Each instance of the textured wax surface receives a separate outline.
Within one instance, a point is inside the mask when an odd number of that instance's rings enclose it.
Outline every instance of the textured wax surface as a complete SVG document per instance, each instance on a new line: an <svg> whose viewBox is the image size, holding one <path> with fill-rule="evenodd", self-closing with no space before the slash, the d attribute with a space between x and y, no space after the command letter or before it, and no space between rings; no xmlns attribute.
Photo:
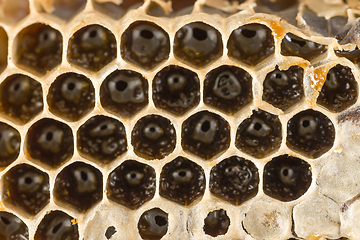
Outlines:
<svg viewBox="0 0 360 240"><path fill-rule="evenodd" d="M359 69L358 63L360 58L358 30L359 26L360 4L357 0L171 0L72 0L2 0L0 4L0 239L71 240L204 239L278 240L301 239L313 240L358 239L360 235L360 178Z"/></svg>

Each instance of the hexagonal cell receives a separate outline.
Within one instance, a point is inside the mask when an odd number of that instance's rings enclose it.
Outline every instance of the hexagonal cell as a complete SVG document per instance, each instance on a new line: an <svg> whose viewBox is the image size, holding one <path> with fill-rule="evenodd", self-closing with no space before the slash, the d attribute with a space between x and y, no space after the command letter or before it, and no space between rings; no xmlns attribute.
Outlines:
<svg viewBox="0 0 360 240"><path fill-rule="evenodd" d="M265 6L271 10L275 12L278 12L283 11L290 8L298 3L298 0L256 0L256 4L260 6Z"/></svg>
<svg viewBox="0 0 360 240"><path fill-rule="evenodd" d="M115 202L123 205L131 209L137 209L145 203L153 198L155 194L156 188L156 174L154 168L146 164L141 163L134 160L127 160L111 172L108 178L107 183L107 197L111 200Z"/></svg>
<svg viewBox="0 0 360 240"><path fill-rule="evenodd" d="M235 205L239 205L252 198L257 195L258 189L259 179L259 175L258 170L254 163L250 161L240 157L236 156L232 156L223 160L212 168L210 174L210 178L209 187L212 194L225 200Z"/></svg>
<svg viewBox="0 0 360 240"><path fill-rule="evenodd" d="M197 113L196 113L183 122L182 127L182 148L185 150L197 155L202 158L207 160L218 154L222 152L228 148L230 144L230 127L228 123L225 119L218 115L214 113L207 111L202 111Z"/></svg>
<svg viewBox="0 0 360 240"><path fill-rule="evenodd" d="M101 172L94 167L90 165L86 164L82 162L76 162L66 167L56 176L54 188L54 196L57 200L70 205L71 207L80 212L84 213L94 205L102 200L103 190L103 183L102 176Z"/></svg>
<svg viewBox="0 0 360 240"><path fill-rule="evenodd" d="M176 115L182 115L194 107L197 106L200 100L200 85L198 77L196 73L181 67L172 65L163 69L158 73L156 75L153 81L153 100L156 107L163 109L172 113Z"/></svg>
<svg viewBox="0 0 360 240"><path fill-rule="evenodd" d="M350 51L344 50L335 50L335 54L339 57L344 57L346 58L355 64L358 64L360 59L360 51L358 47L357 47L353 50L348 50Z"/></svg>
<svg viewBox="0 0 360 240"><path fill-rule="evenodd" d="M326 196L315 193L311 195L302 201L293 208L294 229L294 233L299 237L305 238L312 235L317 236L327 236L327 240L333 239L346 240L342 238L339 238L340 234L340 226L343 227L343 225L351 227L340 220L340 215L344 216L340 209L339 205L334 200L329 197L331 196ZM358 221L353 217L348 218L344 217L357 224ZM351 216L357 215L357 212L352 211ZM358 227L352 226L352 227L357 229L358 232Z"/></svg>
<svg viewBox="0 0 360 240"><path fill-rule="evenodd" d="M20 164L10 169L3 177L4 184L3 187L3 200L10 203L20 209L32 215L36 215L40 211L47 205L50 199L49 184L49 178L46 173L41 171L34 167L27 164Z"/></svg>
<svg viewBox="0 0 360 240"><path fill-rule="evenodd" d="M117 120L113 118L101 115L98 115L91 118L84 123L79 129L77 133L77 145L78 151L82 154L87 158L93 159L101 163L107 164L111 162L121 155L126 152L128 148L127 144L125 127L122 123Z"/></svg>
<svg viewBox="0 0 360 240"><path fill-rule="evenodd" d="M349 67L338 64L329 70L324 84L317 100L317 103L325 107L331 111L335 112L339 112L343 111L353 105L357 101L358 95L358 85L352 72Z"/></svg>
<svg viewBox="0 0 360 240"><path fill-rule="evenodd" d="M148 81L139 73L129 70L117 70L106 77L100 88L100 100L103 107L107 110L115 114L122 116L129 117L135 114L145 107L148 103Z"/></svg>
<svg viewBox="0 0 360 240"><path fill-rule="evenodd" d="M29 6L29 1L27 0L4 0L0 2L0 20L7 23L12 24L16 24L28 15L29 15L30 11Z"/></svg>
<svg viewBox="0 0 360 240"><path fill-rule="evenodd" d="M5 69L7 65L8 53L8 38L7 34L3 28L1 26L0 29L0 73Z"/></svg>
<svg viewBox="0 0 360 240"><path fill-rule="evenodd" d="M19 239L27 240L29 239L29 235L28 228L24 222L21 219L14 215L10 213L4 211L0 211L0 239L5 239L3 240L12 239L16 240Z"/></svg>
<svg viewBox="0 0 360 240"><path fill-rule="evenodd" d="M139 120L135 125L132 131L132 144L134 148L134 152L139 156L149 160L157 159L161 159L170 154L175 149L176 141L176 133L175 129L172 124L169 120L159 115L147 115Z"/></svg>
<svg viewBox="0 0 360 240"><path fill-rule="evenodd" d="M221 36L220 32L213 27L209 25L202 22L193 22L186 25L181 28L176 32L173 47L174 54L176 58L189 64L199 68L209 64L222 56L223 52L223 45Z"/></svg>
<svg viewBox="0 0 360 240"><path fill-rule="evenodd" d="M279 201L275 201L272 199L265 198L261 198L254 201L251 205L246 211L245 217L241 223L244 231L254 239L287 239L291 230L292 222L291 215L291 211L292 207L290 207Z"/></svg>
<svg viewBox="0 0 360 240"><path fill-rule="evenodd" d="M93 24L84 27L79 30L70 38L67 53L68 54L67 58L70 63L87 70L97 72L112 61L117 57L117 51L116 49L117 45L115 37L108 29L102 26L97 24Z"/></svg>
<svg viewBox="0 0 360 240"><path fill-rule="evenodd" d="M206 75L204 83L204 103L228 114L233 114L241 109L251 102L253 98L252 91L252 77L244 70L240 68L233 66L224 65L211 71Z"/></svg>
<svg viewBox="0 0 360 240"><path fill-rule="evenodd" d="M42 88L40 83L33 79L25 75L20 74L16 74L8 77L0 84L0 111L6 114L10 118L18 123L22 125L25 124L31 120L43 110L43 93Z"/></svg>
<svg viewBox="0 0 360 240"><path fill-rule="evenodd" d="M281 123L278 116L269 113L260 109L256 111L254 110L250 118L245 119L239 126L237 130L235 142L236 147L240 150L254 157L258 158L262 158L267 156L275 151L279 148L282 141L282 130Z"/></svg>
<svg viewBox="0 0 360 240"><path fill-rule="evenodd" d="M302 38L295 35L291 33L287 33L283 39L281 43L281 54L285 55L286 56L297 56L305 59L309 61L327 51L327 46L311 41Z"/></svg>
<svg viewBox="0 0 360 240"><path fill-rule="evenodd" d="M38 226L33 240L54 239L80 240L79 239L78 224L74 224L73 221L74 218L65 213L61 211L52 211L47 213Z"/></svg>
<svg viewBox="0 0 360 240"><path fill-rule="evenodd" d="M162 238L167 232L168 228L168 213L165 212L159 208L154 208L149 210L148 210L142 214L138 222L138 227L139 233L142 239L149 239L158 240Z"/></svg>
<svg viewBox="0 0 360 240"><path fill-rule="evenodd" d="M71 128L65 124L61 122L51 119L47 118L43 118L32 125L29 129L25 141L26 151L30 156L30 157L54 168L59 166L71 158L74 152L73 136Z"/></svg>
<svg viewBox="0 0 360 240"><path fill-rule="evenodd" d="M170 42L168 34L160 27L154 23L146 21L137 21L133 23L126 29L121 38L121 46L120 44L121 55L123 59L132 63L146 70L150 70L154 68L167 59L168 59L170 51Z"/></svg>
<svg viewBox="0 0 360 240"><path fill-rule="evenodd" d="M16 45L15 52L15 63L26 70L35 72L43 75L50 71L60 64L62 60L62 43L63 39L61 33L57 30L48 25L41 23L35 23L23 29L16 37L15 41Z"/></svg>
<svg viewBox="0 0 360 240"><path fill-rule="evenodd" d="M287 141L286 143L289 148L302 154L310 158L318 158L330 149L333 145L335 138L335 129L333 124L329 118L320 112L310 109L298 113L294 116L288 121L287 128Z"/></svg>
<svg viewBox="0 0 360 240"><path fill-rule="evenodd" d="M44 12L50 13L50 14L58 17L66 21L70 20L74 17L81 11L83 10L86 4L86 0L71 0L73 1L65 0L54 0L52 1L51 2L51 7L44 3L45 2L39 1L39 2L37 7L39 11Z"/></svg>
<svg viewBox="0 0 360 240"><path fill-rule="evenodd" d="M47 101L49 106L49 110L54 114L66 120L71 121L78 121L93 109L95 105L95 91L92 82L86 77L82 75L74 73L65 73L56 78L56 79L51 85L47 97Z"/></svg>
<svg viewBox="0 0 360 240"><path fill-rule="evenodd" d="M21 141L21 137L19 131L14 128L6 123L0 122L0 150L1 148L0 155L0 169L6 167L16 160L18 158L20 151Z"/></svg>
<svg viewBox="0 0 360 240"><path fill-rule="evenodd" d="M110 17L118 20L119 19L124 16L127 12L133 9L135 9L143 5L144 1L145 0L127 0L117 1L109 2L111 1L105 2L103 1L93 0L92 3L95 9L96 10Z"/></svg>
<svg viewBox="0 0 360 240"><path fill-rule="evenodd" d="M236 60L252 66L256 65L274 53L275 49L274 43L274 39L272 35L272 31L264 25L256 23L252 23L250 24L244 25L233 31L230 36L227 44L228 52L228 56Z"/></svg>
<svg viewBox="0 0 360 240"><path fill-rule="evenodd" d="M265 165L264 170L264 183L263 187L264 193L272 197L281 201L292 201L297 199L303 195L307 191L311 184L312 179L311 166L305 161L301 159L291 156L287 155L282 155L272 159L272 160Z"/></svg>
<svg viewBox="0 0 360 240"><path fill-rule="evenodd" d="M226 211L222 209L218 209L220 210L215 210L208 213L207 217L204 220L204 225L203 229L205 233L205 234L209 235L213 237L216 237L220 235L225 235L227 232L230 225L230 219L227 215Z"/></svg>
<svg viewBox="0 0 360 240"><path fill-rule="evenodd" d="M160 196L183 205L189 205L204 194L206 182L205 181L205 175L204 171L200 166L195 163L184 157L179 156L170 162L164 165L160 177L160 188L159 192Z"/></svg>
<svg viewBox="0 0 360 240"><path fill-rule="evenodd" d="M284 111L288 110L292 106L302 99L304 95L303 81L304 69L298 66L292 66L286 70L279 70L278 66L274 71L267 74L264 81L263 86L263 94L262 99L275 107L279 108Z"/></svg>

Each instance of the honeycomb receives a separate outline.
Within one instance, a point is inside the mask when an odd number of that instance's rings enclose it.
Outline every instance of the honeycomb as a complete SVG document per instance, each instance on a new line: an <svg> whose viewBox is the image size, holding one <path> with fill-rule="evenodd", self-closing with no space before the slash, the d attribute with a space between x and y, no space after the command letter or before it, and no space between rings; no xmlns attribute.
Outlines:
<svg viewBox="0 0 360 240"><path fill-rule="evenodd" d="M110 240L162 239L307 240L360 239L360 152L359 51L360 2L355 0L89 0L0 0L0 240Z"/></svg>

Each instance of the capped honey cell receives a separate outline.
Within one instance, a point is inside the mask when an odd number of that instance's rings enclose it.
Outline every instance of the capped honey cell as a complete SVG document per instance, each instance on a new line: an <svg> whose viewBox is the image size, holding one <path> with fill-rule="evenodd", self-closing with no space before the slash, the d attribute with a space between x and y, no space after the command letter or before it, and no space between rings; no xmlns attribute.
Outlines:
<svg viewBox="0 0 360 240"><path fill-rule="evenodd" d="M54 168L59 166L71 158L74 152L73 136L72 131L69 126L61 122L48 118L43 118L35 123L30 127L26 136L25 144L26 150L30 157Z"/></svg>
<svg viewBox="0 0 360 240"><path fill-rule="evenodd" d="M324 85L323 85L318 98L317 103L334 112L340 112L348 108L353 105L357 101L358 95L358 85L352 72L352 71L349 67L338 64L329 70Z"/></svg>
<svg viewBox="0 0 360 240"><path fill-rule="evenodd" d="M29 235L28 228L24 222L18 217L14 215L11 213L3 211L0 211L0 239L5 240L9 239L12 240L12 239L16 240L20 239L27 240L29 239Z"/></svg>
<svg viewBox="0 0 360 240"><path fill-rule="evenodd" d="M86 164L82 162L76 162L71 164L66 167L56 176L54 190L54 197L59 201L69 205L76 210L80 212L84 213L97 203L102 200L103 194L103 184L102 175L100 171L94 167L90 165Z"/></svg>
<svg viewBox="0 0 360 240"><path fill-rule="evenodd" d="M198 105L200 100L200 85L198 77L196 73L181 67L172 65L163 69L158 73L156 75L153 81L153 94L152 94L154 103L157 108L160 108L170 112L176 115L182 115L188 111L192 108Z"/></svg>
<svg viewBox="0 0 360 240"><path fill-rule="evenodd" d="M27 123L37 115L43 110L43 93L42 88L40 83L33 79L25 75L19 74L15 74L6 78L0 85L0 111L16 122L22 125Z"/></svg>
<svg viewBox="0 0 360 240"><path fill-rule="evenodd" d="M186 25L182 27L175 33L175 37L173 47L174 54L176 58L189 64L199 68L209 64L222 56L223 50L223 45L220 33L214 27L202 22L194 22Z"/></svg>
<svg viewBox="0 0 360 240"><path fill-rule="evenodd" d="M57 30L50 26L42 23L36 23L29 26L20 31L20 32L16 37L15 42L16 46L15 51L15 63L21 67L25 68L26 70L30 70L43 75L50 71L62 62L62 49L63 39L61 33Z"/></svg>
<svg viewBox="0 0 360 240"><path fill-rule="evenodd" d="M264 193L268 195L281 201L292 201L297 199L305 193L310 186L312 179L311 166L305 161L298 158L287 155L282 155L272 159L272 160L265 165L264 172L264 183L263 187Z"/></svg>
<svg viewBox="0 0 360 240"><path fill-rule="evenodd" d="M302 38L295 35L291 33L287 33L284 37L281 43L281 54L282 54L286 56L297 56L305 59L310 61L316 57L327 51L327 46L308 40Z"/></svg>
<svg viewBox="0 0 360 240"><path fill-rule="evenodd" d="M92 159L100 163L109 163L126 152L128 147L127 142L125 128L123 124L117 120L113 118L101 115L97 115L92 117L88 120L82 125L80 127L77 133L77 145L78 151L82 154L87 158Z"/></svg>
<svg viewBox="0 0 360 240"><path fill-rule="evenodd" d="M159 208L154 208L144 212L141 216L138 222L138 227L139 233L142 239L149 239L158 240L160 239L167 233L168 229L168 213L165 212Z"/></svg>
<svg viewBox="0 0 360 240"><path fill-rule="evenodd" d="M250 24L244 25L234 30L231 34L229 38L227 46L228 52L229 57L246 64L252 66L254 66L273 54L275 50L274 41L271 30L264 25L256 23L252 23Z"/></svg>
<svg viewBox="0 0 360 240"><path fill-rule="evenodd" d="M154 23L146 21L136 21L129 26L122 35L120 47L121 55L123 59L132 63L146 70L150 70L154 68L167 59L168 59L170 51L170 42L168 34L160 27Z"/></svg>
<svg viewBox="0 0 360 240"><path fill-rule="evenodd" d="M55 80L51 85L47 97L47 101L49 106L49 110L56 115L66 120L71 121L77 121L79 120L93 109L95 105L95 91L92 83L89 79L82 75L74 73L66 73L59 76Z"/></svg>
<svg viewBox="0 0 360 240"><path fill-rule="evenodd" d="M252 101L253 97L252 92L252 79L251 75L244 70L240 68L233 66L228 65L224 65L212 70L206 75L204 83L204 103L228 114L233 114L240 110Z"/></svg>
<svg viewBox="0 0 360 240"><path fill-rule="evenodd" d="M186 151L188 151L198 156L207 160L222 152L228 148L230 144L230 128L229 124L225 119L218 115L214 113L207 111L203 111L196 113L183 122L182 127L182 148Z"/></svg>
<svg viewBox="0 0 360 240"><path fill-rule="evenodd" d="M116 70L108 76L104 80L100 88L100 99L101 103L105 110L121 116L129 117L135 114L145 107L149 103L148 96L148 82L141 74L134 71L128 70Z"/></svg>
<svg viewBox="0 0 360 240"><path fill-rule="evenodd" d="M221 235L225 235L227 232L230 225L230 219L227 215L226 211L223 209L218 209L220 210L215 210L208 213L207 217L204 220L204 224L205 222L203 229L205 233L206 234L211 236L214 237Z"/></svg>
<svg viewBox="0 0 360 240"><path fill-rule="evenodd" d="M65 213L61 211L49 211L42 220L38 226L33 240L47 240L54 239L58 240L62 239L71 240L79 240L78 224L73 223L74 218Z"/></svg>
<svg viewBox="0 0 360 240"><path fill-rule="evenodd" d="M117 45L115 37L109 29L97 24L89 25L82 28L73 34L69 41L67 53L68 54L67 58L70 63L87 70L97 72L117 57L117 51L116 49Z"/></svg>
<svg viewBox="0 0 360 240"><path fill-rule="evenodd" d="M258 158L262 158L270 154L279 148L282 141L282 136L281 123L278 116L269 113L260 109L256 111L254 110L252 116L246 119L239 125L237 130L235 142L235 146L240 150L254 157Z"/></svg>
<svg viewBox="0 0 360 240"><path fill-rule="evenodd" d="M20 151L21 141L21 137L19 131L14 128L6 123L0 122L0 150L1 148L0 155L0 168L3 168L9 165L18 158Z"/></svg>
<svg viewBox="0 0 360 240"><path fill-rule="evenodd" d="M132 131L132 138L131 142L134 148L134 152L139 156L149 160L158 159L162 159L166 156L170 154L175 149L176 139L176 132L174 127L171 122L167 119L159 115L147 115L139 120L135 125Z"/></svg>
<svg viewBox="0 0 360 240"><path fill-rule="evenodd" d="M279 70L278 66L274 71L267 74L264 81L263 86L263 94L262 99L275 107L279 108L284 111L288 110L291 107L302 99L304 95L303 81L304 69L298 66L292 66L286 70Z"/></svg>
<svg viewBox="0 0 360 240"><path fill-rule="evenodd" d="M287 141L286 143L289 148L311 158L318 158L330 149L333 145L335 138L335 129L333 124L329 118L320 112L310 109L298 113L289 120L287 126Z"/></svg>
<svg viewBox="0 0 360 240"><path fill-rule="evenodd" d="M256 196L257 192L258 192L259 176L258 170L254 163L250 161L240 157L236 156L232 156L223 160L212 168L210 174L210 180L209 184L210 192L214 195L223 199L235 205L239 205L248 200Z"/></svg>
<svg viewBox="0 0 360 240"><path fill-rule="evenodd" d="M9 203L31 215L35 215L43 209L48 203L50 199L49 182L49 176L45 173L41 171L34 167L27 164L20 164L10 169L3 177L3 192L2 194L4 201Z"/></svg>
<svg viewBox="0 0 360 240"><path fill-rule="evenodd" d="M145 203L153 198L155 194L156 188L156 174L154 168L146 164L141 163L134 160L127 160L111 172L108 178L107 183L107 197L111 200L115 202L123 205L131 209L137 209Z"/></svg>
<svg viewBox="0 0 360 240"><path fill-rule="evenodd" d="M183 205L189 205L194 201L199 198L204 194L205 186L205 175L204 171L200 166L195 163L184 157L179 156L170 162L164 165L160 177L160 196Z"/></svg>

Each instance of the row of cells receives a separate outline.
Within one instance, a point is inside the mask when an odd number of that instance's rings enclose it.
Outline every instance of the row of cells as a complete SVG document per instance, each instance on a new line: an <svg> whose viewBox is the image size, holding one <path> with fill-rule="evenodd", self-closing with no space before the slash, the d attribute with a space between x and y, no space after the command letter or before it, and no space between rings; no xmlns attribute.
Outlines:
<svg viewBox="0 0 360 240"><path fill-rule="evenodd" d="M122 0L121 3L105 2L96 0L92 0L92 5L96 11L98 11L114 19L119 19L125 15L130 10L138 8L144 4L144 0ZM171 5L171 12L164 12L163 8L155 1L151 2L146 10L146 14L157 17L163 17L165 16L170 17L188 14L192 12L196 0L174 0L166 2ZM52 9L50 14L66 21L69 21L82 11L85 7L87 0L74 0L70 2L59 0L54 0L51 5ZM15 24L27 16L30 12L28 0L13 0L15 1L2 3L2 7L6 10L2 14L1 21L11 24ZM265 6L275 12L282 11L291 7L298 2L295 0L287 1L257 0L255 1L260 8ZM43 6L40 1L35 1L35 9L41 12L47 12L50 10L48 5ZM233 0L233 5L236 1L237 5L246 1L244 0ZM208 8L211 6L207 6L201 10L206 11L206 7ZM235 12L231 12L232 15Z"/></svg>
<svg viewBox="0 0 360 240"><path fill-rule="evenodd" d="M173 114L179 116L184 114L198 105L200 100L200 82L196 72L174 65L170 65L159 71L152 81L152 96L155 106ZM239 111L251 102L253 98L252 87L252 77L244 70L234 66L224 65L210 71L205 78L204 84L203 99L205 104L227 114L231 115ZM107 111L122 117L131 117L148 105L148 81L139 73L129 70L116 70L105 78L100 88L100 103ZM70 72L59 75L51 85L47 97L47 101L50 111L55 115L67 121L78 121L95 108L95 90L91 80L80 74ZM43 110L43 91L40 83L26 75L17 74L7 77L0 85L0 111L17 123L22 125L28 122ZM298 66L292 66L286 70L281 70L277 67L266 75L263 84L263 92L262 99L272 105L284 111L288 110L302 99L304 95L303 81L304 69ZM338 64L328 71L326 80L320 92L317 103L334 112L339 112L351 107L358 99L358 84L350 68Z"/></svg>
<svg viewBox="0 0 360 240"><path fill-rule="evenodd" d="M74 223L74 218L59 210L55 211L51 211L45 215L43 219L38 226L34 236L34 240L49 239L56 239L79 240L78 224ZM168 214L159 208L153 208L144 212L140 217L138 221L138 232L142 239L160 239L168 232ZM29 233L26 224L18 217L8 212L2 211L0 214L0 239L20 239L24 240L29 239ZM203 229L204 233L213 237L226 234L230 225L230 219L227 213L224 209L210 211L204 221ZM109 226L104 233L106 239L110 239L117 232L115 226Z"/></svg>
<svg viewBox="0 0 360 240"><path fill-rule="evenodd" d="M77 161L65 167L56 177L53 188L50 187L48 174L28 164L21 164L14 167L3 175L3 183L2 198L5 204L9 204L31 215L36 215L50 202L50 189L53 189L55 201L63 203L81 213L84 213L103 199L103 177L101 172L91 165ZM145 203L153 199L156 189L156 170L149 165L132 160L126 160L111 172L107 178L106 191L107 198L116 203L131 209L137 209ZM212 168L210 173L209 190L215 196L225 200L234 205L239 205L256 196L258 192L259 178L258 170L253 162L237 156L232 156L221 161ZM286 202L295 200L302 196L310 187L312 180L311 166L305 160L287 155L282 155L274 158L265 165L263 177L263 190L265 194L278 200ZM160 174L159 189L160 196L166 199L185 206L200 201L205 191L206 183L204 170L196 163L184 157L180 156L164 165Z"/></svg>
<svg viewBox="0 0 360 240"><path fill-rule="evenodd" d="M45 74L61 63L63 40L61 33L50 26L40 23L36 23L25 28L16 37L15 63L20 66L34 71L40 74ZM135 21L125 30L121 37L120 52L123 59L146 70L151 70L169 58L170 50L170 44L169 35L160 27L154 23L146 21ZM67 58L70 63L83 69L97 72L117 57L117 45L115 37L110 30L100 25L95 24L86 26L80 29L70 38L67 51ZM223 54L223 45L220 32L213 27L202 22L192 22L179 29L175 34L173 49L174 54L177 59L190 65L199 68L209 64L220 58ZM234 30L230 36L227 45L229 57L235 61L252 66L256 65L268 57L274 54L275 48L272 32L267 26L256 23L250 23L242 26ZM296 56L310 60L327 51L326 46L299 37L291 33L287 33L281 42L281 53L286 56ZM338 55L347 57L354 61L354 52L337 51ZM358 51L355 55L355 60L359 57Z"/></svg>
<svg viewBox="0 0 360 240"><path fill-rule="evenodd" d="M108 116L96 115L87 120L77 131L77 149L82 156L101 164L107 164L124 154L128 149L127 137L124 125L118 120ZM29 129L26 135L24 144L26 155L36 162L40 162L52 168L57 168L71 158L74 152L74 138L71 128L64 123L50 118L43 118L33 124ZM181 134L181 144L183 149L200 157L207 160L228 149L230 145L230 127L228 121L216 114L205 110L194 114L183 122ZM320 112L309 109L295 115L288 121L286 143L290 149L310 158L318 158L332 147L335 139L335 129L330 119ZM235 146L243 152L256 158L263 158L275 152L280 147L282 140L282 127L278 117L260 109L255 111L238 126L235 138ZM131 132L131 141L135 154L147 160L162 159L174 151L176 144L176 131L170 120L159 115L147 115L138 120ZM21 137L18 131L9 125L0 122L0 145L3 150L0 154L0 167L6 167L16 160L20 153Z"/></svg>

